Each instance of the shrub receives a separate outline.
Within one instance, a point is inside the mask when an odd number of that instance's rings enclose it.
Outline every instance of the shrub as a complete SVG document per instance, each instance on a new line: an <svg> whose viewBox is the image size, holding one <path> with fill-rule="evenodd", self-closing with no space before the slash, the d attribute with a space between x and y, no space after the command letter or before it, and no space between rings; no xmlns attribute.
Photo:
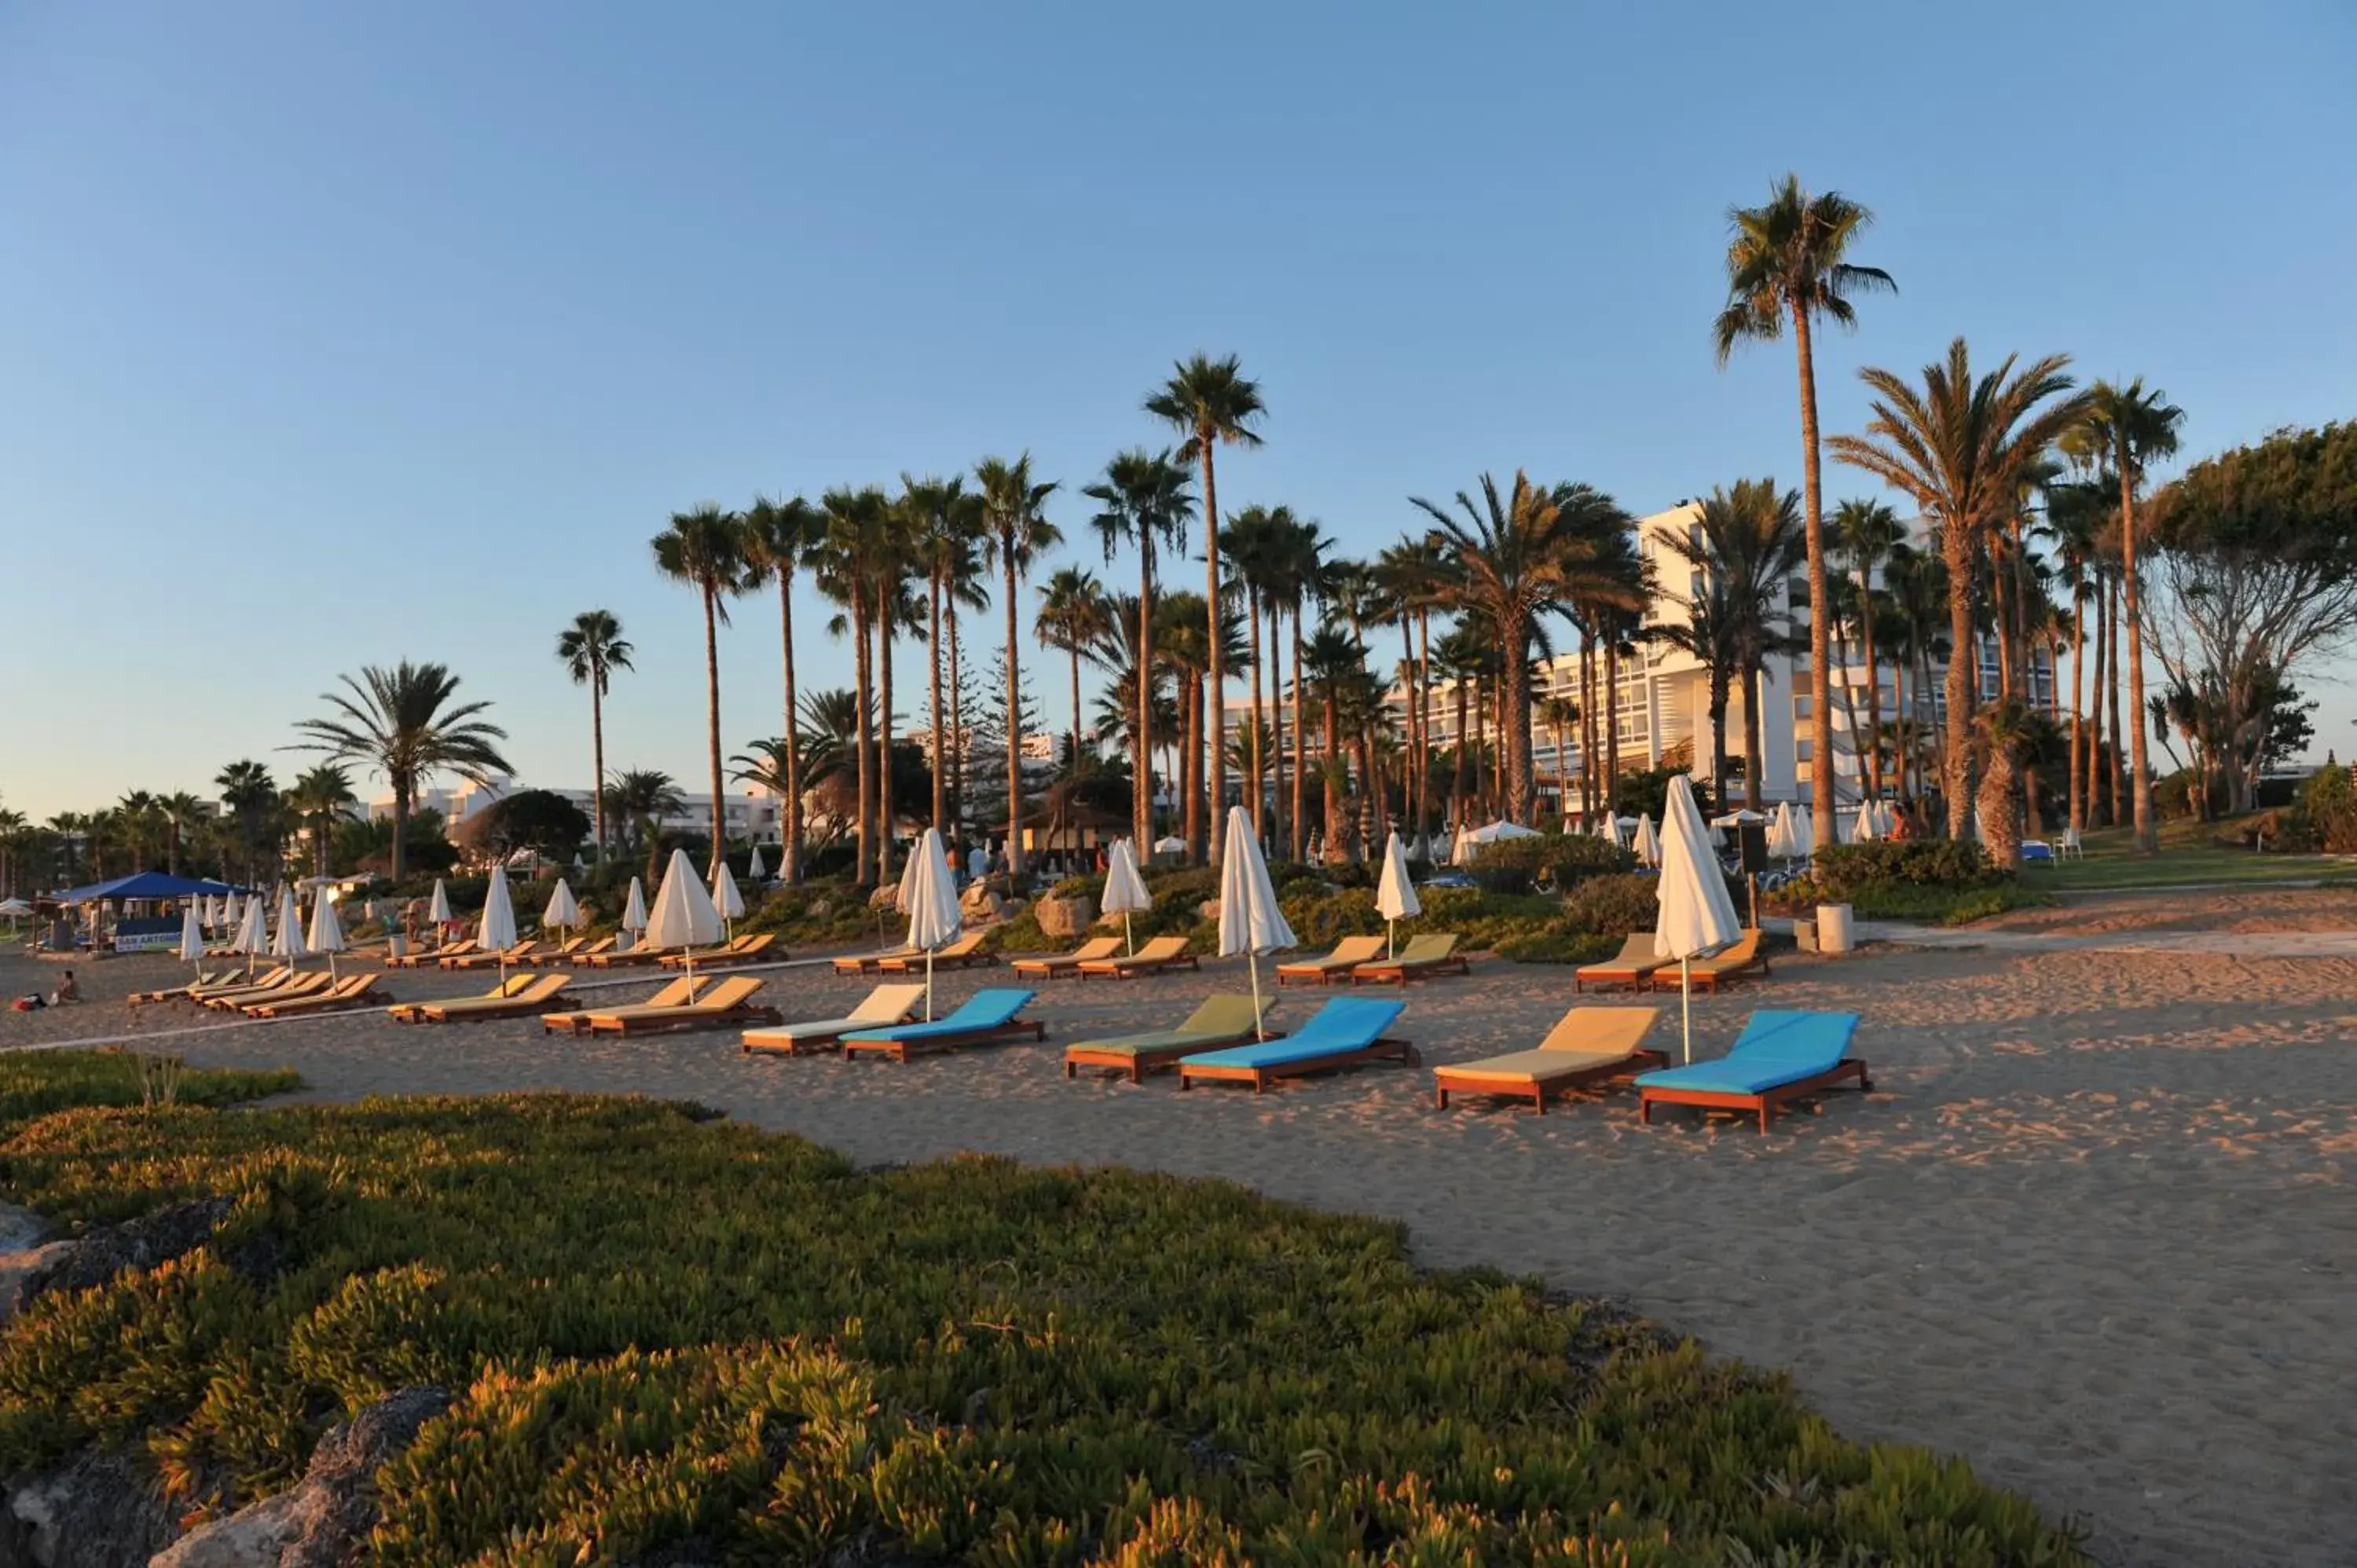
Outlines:
<svg viewBox="0 0 2357 1568"><path fill-rule="evenodd" d="M1618 875L1589 878L1572 890L1564 899L1564 918L1572 929L1617 940L1637 930L1653 929L1659 918L1658 879L1652 875Z"/></svg>
<svg viewBox="0 0 2357 1568"><path fill-rule="evenodd" d="M2075 1561L2074 1539L1953 1460L1842 1440L1778 1377L1719 1362L1603 1303L1560 1297L1489 1272L1421 1273L1400 1227L1279 1205L1232 1186L1114 1170L1035 1170L977 1156L863 1171L813 1144L647 1101L522 1095L222 1112L71 1111L9 1132L10 1192L66 1218L110 1219L209 1191L237 1196L233 1244L280 1261L271 1271L230 1267L230 1244L32 1304L0 1338L0 1466L22 1471L97 1445L154 1466L190 1506L234 1507L290 1482L322 1428L383 1387L431 1375L458 1397L382 1472L371 1562L1544 1563L1638 1560L1663 1568L1746 1560L2008 1564Z"/></svg>
<svg viewBox="0 0 2357 1568"><path fill-rule="evenodd" d="M1979 843L1967 840L1932 839L1831 845L1815 852L1810 880L1837 901L1848 900L1859 890L1898 885L1954 888L1985 886L2010 879L2009 874L1992 868Z"/></svg>
<svg viewBox="0 0 2357 1568"><path fill-rule="evenodd" d="M1471 870L1477 882L1486 886L1485 872L1503 885L1520 872L1522 886L1499 886L1495 891L1525 893L1544 885L1566 890L1589 876L1625 873L1632 869L1634 861L1627 852L1597 837L1577 834L1546 833L1532 837L1505 840L1480 847Z"/></svg>
<svg viewBox="0 0 2357 1568"><path fill-rule="evenodd" d="M2301 784L2286 831L2287 847L2305 847L2333 854L2357 854L2357 785L2348 768L2329 759Z"/></svg>

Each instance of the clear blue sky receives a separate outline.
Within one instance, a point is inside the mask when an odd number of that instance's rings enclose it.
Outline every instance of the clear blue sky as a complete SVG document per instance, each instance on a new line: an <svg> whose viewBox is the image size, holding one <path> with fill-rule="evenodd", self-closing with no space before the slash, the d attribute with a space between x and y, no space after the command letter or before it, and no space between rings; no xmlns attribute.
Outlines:
<svg viewBox="0 0 2357 1568"><path fill-rule="evenodd" d="M1820 358L1826 429L1857 427L1857 365L1920 366L1962 331L1981 353L2072 351L2086 374L2145 374L2186 408L2193 453L2355 413L2357 15L2340 0L1811 7L1789 37L1758 6L456 5L14 3L0 14L0 801L41 817L140 788L205 791L221 764L251 754L287 775L306 759L275 751L338 672L407 656L448 661L507 726L527 779L587 782L587 702L551 657L555 631L580 608L611 607L640 650L608 709L609 763L703 777L700 627L693 596L654 577L645 542L677 508L958 467L1018 449L1075 490L1120 446L1159 438L1136 405L1179 354L1238 352L1267 393L1267 446L1222 467L1224 501L1286 501L1364 551L1414 523L1403 497L1452 492L1485 468L1590 480L1642 511L1743 475L1800 471L1790 349L1769 345L1715 370L1706 328L1723 295L1724 211L1788 168L1869 204L1879 220L1860 252L1900 282ZM774 611L751 603L722 648L729 747L779 727ZM2357 703L2330 686L2319 734L2341 743ZM841 648L811 637L809 679L846 680ZM1059 670L1036 683L1046 717L1062 722ZM1069 493L1051 510L1076 533L1086 512ZM1829 467L1834 496L1867 487Z"/></svg>

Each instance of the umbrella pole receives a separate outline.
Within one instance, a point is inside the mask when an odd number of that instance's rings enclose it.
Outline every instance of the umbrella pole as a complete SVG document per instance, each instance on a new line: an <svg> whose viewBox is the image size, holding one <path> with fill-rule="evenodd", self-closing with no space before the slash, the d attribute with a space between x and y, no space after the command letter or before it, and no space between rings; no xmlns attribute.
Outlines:
<svg viewBox="0 0 2357 1568"><path fill-rule="evenodd" d="M1691 1038L1691 1006L1690 958L1682 956L1680 960L1681 973L1682 1022L1684 1058L1685 1063L1690 1066L1692 1059Z"/></svg>
<svg viewBox="0 0 2357 1568"><path fill-rule="evenodd" d="M1395 920L1386 918L1386 959L1395 958Z"/></svg>
<svg viewBox="0 0 2357 1568"><path fill-rule="evenodd" d="M1131 929L1131 915L1129 911L1124 910L1125 940L1129 955L1134 957L1135 950L1134 938Z"/></svg>
<svg viewBox="0 0 2357 1568"><path fill-rule="evenodd" d="M933 981L934 966L932 950L929 948L926 952L926 1019L928 1023L933 1021Z"/></svg>
<svg viewBox="0 0 2357 1568"><path fill-rule="evenodd" d="M1255 1017L1254 1032L1256 1039L1266 1039L1263 1026L1263 1008L1257 966L1257 950L1248 953L1248 961Z"/></svg>

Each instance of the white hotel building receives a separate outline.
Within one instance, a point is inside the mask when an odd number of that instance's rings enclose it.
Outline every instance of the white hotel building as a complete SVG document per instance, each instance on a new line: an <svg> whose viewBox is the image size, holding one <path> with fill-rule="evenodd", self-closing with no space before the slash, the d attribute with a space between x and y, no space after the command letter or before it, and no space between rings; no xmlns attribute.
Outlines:
<svg viewBox="0 0 2357 1568"><path fill-rule="evenodd" d="M447 823L454 826L521 788L544 788L568 800L594 820L595 803L591 790L579 788L522 786L511 776L480 785L465 781L453 788L421 790L412 808L439 811ZM726 798L726 828L730 838L776 843L781 831L780 797L748 786L742 794ZM710 792L682 791L683 810L663 820L660 826L666 832L709 833L711 823ZM371 821L391 820L394 802L389 791L370 800L366 811Z"/></svg>
<svg viewBox="0 0 2357 1568"><path fill-rule="evenodd" d="M1664 754L1692 743L1692 775L1706 779L1714 772L1707 667L1693 655L1664 641L1642 641L1621 661L1612 713L1624 772L1658 768ZM1804 653L1770 657L1760 686L1762 799L1807 803L1818 759L1812 756L1809 657ZM1685 623L1687 599L1703 588L1702 575L1669 541L1698 531L1701 506L1688 503L1645 518L1639 523L1641 548L1654 573L1657 589L1644 618L1648 626ZM1849 688L1861 731L1868 711L1863 650L1853 641L1835 648L1833 738L1836 799L1853 803L1862 796L1862 736L1853 736L1840 690ZM1559 770L1569 776L1577 811L1580 759L1577 726L1566 733L1567 756L1558 760L1553 731L1534 719L1534 773L1542 798L1552 800ZM1541 662L1534 673L1532 699L1580 698L1578 658L1566 653ZM1944 722L1945 660L1934 660L1928 690L1913 676L1906 683L1911 716L1927 727ZM1457 740L1452 686L1443 682L1433 695L1433 746L1446 747ZM1788 629L1805 639L1809 625L1806 576L1796 573L1786 585L1785 612ZM1731 690L1725 730L1727 748L1739 766L1746 724L1744 693L1739 681ZM2042 707L2050 703L2053 671L2043 652L2033 653L2028 676L2032 703ZM1999 679L1995 643L1986 639L1977 650L1983 696L1995 697ZM1881 660L1879 704L1885 721L1900 717L1895 672L1887 657ZM1389 698L1403 728L1407 697L1397 686Z"/></svg>

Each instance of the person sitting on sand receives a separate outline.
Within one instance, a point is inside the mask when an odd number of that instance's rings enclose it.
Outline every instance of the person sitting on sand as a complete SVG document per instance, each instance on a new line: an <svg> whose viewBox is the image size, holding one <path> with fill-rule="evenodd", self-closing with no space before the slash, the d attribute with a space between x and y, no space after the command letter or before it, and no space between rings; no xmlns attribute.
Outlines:
<svg viewBox="0 0 2357 1568"><path fill-rule="evenodd" d="M50 999L50 1005L61 1005L79 1003L82 1000L72 970L63 970L57 991Z"/></svg>

